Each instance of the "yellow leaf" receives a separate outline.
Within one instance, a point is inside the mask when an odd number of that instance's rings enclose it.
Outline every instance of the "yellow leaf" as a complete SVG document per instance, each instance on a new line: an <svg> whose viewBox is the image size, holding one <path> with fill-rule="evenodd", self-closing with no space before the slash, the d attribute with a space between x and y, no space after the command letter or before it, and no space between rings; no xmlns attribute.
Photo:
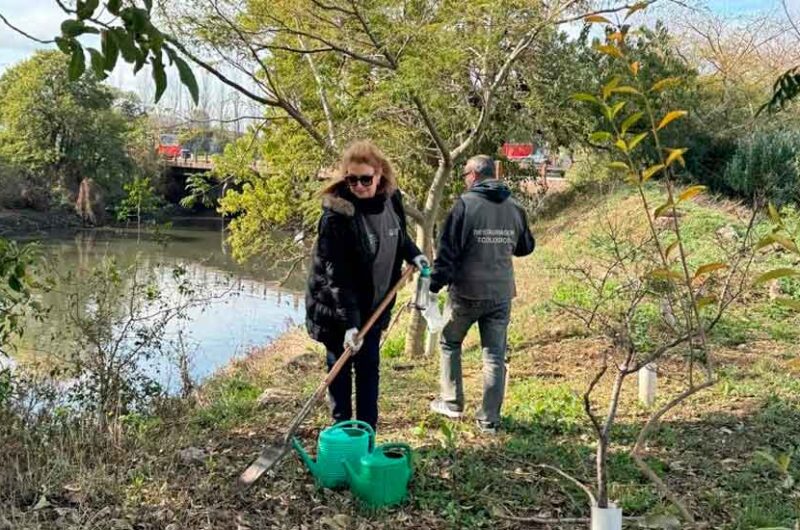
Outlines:
<svg viewBox="0 0 800 530"><path fill-rule="evenodd" d="M608 167L612 169L628 171L630 170L629 166L625 163L620 161L615 161L610 163Z"/></svg>
<svg viewBox="0 0 800 530"><path fill-rule="evenodd" d="M662 164L656 164L646 169L642 174L642 183L646 182L654 175L666 167Z"/></svg>
<svg viewBox="0 0 800 530"><path fill-rule="evenodd" d="M680 280L684 278L678 273L674 271L667 269L663 268L659 268L651 271L648 275L653 278L659 279L670 280Z"/></svg>
<svg viewBox="0 0 800 530"><path fill-rule="evenodd" d="M590 94L586 93L576 93L571 96L573 100L577 101L594 103L599 105L601 104L600 100L596 97Z"/></svg>
<svg viewBox="0 0 800 530"><path fill-rule="evenodd" d="M608 40L612 40L617 42L620 43L623 41L624 37L622 33L618 31L617 31L607 37Z"/></svg>
<svg viewBox="0 0 800 530"><path fill-rule="evenodd" d="M705 191L706 186L699 185L695 185L688 188L681 193L679 197L678 202L686 201Z"/></svg>
<svg viewBox="0 0 800 530"><path fill-rule="evenodd" d="M618 58L622 58L624 57L621 51L616 46L610 45L599 45L594 48L603 54Z"/></svg>
<svg viewBox="0 0 800 530"><path fill-rule="evenodd" d="M671 252L677 248L678 248L679 241L677 240L676 240L668 246L665 252L665 256L668 260L670 256Z"/></svg>
<svg viewBox="0 0 800 530"><path fill-rule="evenodd" d="M625 105L627 101L620 101L615 104L610 110L610 114L612 119L616 117L616 116L622 109Z"/></svg>
<svg viewBox="0 0 800 530"><path fill-rule="evenodd" d="M680 82L680 78L675 77L666 78L661 80L657 82L651 87L650 91L657 92L664 90L672 86L678 85Z"/></svg>
<svg viewBox="0 0 800 530"><path fill-rule="evenodd" d="M667 126L671 122L688 114L687 111L680 110L678 111L672 111L667 114L661 121L657 128L659 130L660 130Z"/></svg>
<svg viewBox="0 0 800 530"><path fill-rule="evenodd" d="M584 18L585 23L586 22L593 23L600 23L609 24L609 25L613 24L610 20L600 15L591 15Z"/></svg>
<svg viewBox="0 0 800 530"><path fill-rule="evenodd" d="M628 147L624 139L620 138L613 144L622 151L627 152L628 151Z"/></svg>
<svg viewBox="0 0 800 530"><path fill-rule="evenodd" d="M779 268L781 269L776 269L763 274L756 279L754 283L759 284L767 282L776 279L792 276L796 276L800 275L800 271L795 269L785 268Z"/></svg>
<svg viewBox="0 0 800 530"><path fill-rule="evenodd" d="M694 277L697 278L703 275L708 274L715 271L723 269L728 268L727 264L719 262L714 262L716 263L711 263L700 266L697 270Z"/></svg>
<svg viewBox="0 0 800 530"><path fill-rule="evenodd" d="M681 148L679 149L667 149L669 154L666 160L666 165L669 166L677 160L681 165L681 166L685 167L685 161L683 158L683 154L689 150L685 148Z"/></svg>
<svg viewBox="0 0 800 530"><path fill-rule="evenodd" d="M649 2L640 2L630 7L625 17L625 21L626 20L631 16L638 11L645 9L651 3Z"/></svg>
<svg viewBox="0 0 800 530"><path fill-rule="evenodd" d="M639 61L637 61L632 63L628 66L631 72L634 76L637 76L639 72L641 64Z"/></svg>

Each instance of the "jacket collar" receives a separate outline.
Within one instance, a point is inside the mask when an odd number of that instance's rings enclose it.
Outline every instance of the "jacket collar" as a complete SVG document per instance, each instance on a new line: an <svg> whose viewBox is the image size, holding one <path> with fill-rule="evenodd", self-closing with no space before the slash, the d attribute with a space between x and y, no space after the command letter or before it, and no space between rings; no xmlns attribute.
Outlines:
<svg viewBox="0 0 800 530"><path fill-rule="evenodd" d="M322 196L322 206L332 211L352 218L355 214L355 205L349 200L340 196L335 193L328 193Z"/></svg>

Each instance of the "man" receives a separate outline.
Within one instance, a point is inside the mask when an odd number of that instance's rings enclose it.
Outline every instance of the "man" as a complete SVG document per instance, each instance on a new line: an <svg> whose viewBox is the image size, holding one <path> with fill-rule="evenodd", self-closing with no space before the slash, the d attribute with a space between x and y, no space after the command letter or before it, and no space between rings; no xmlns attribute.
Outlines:
<svg viewBox="0 0 800 530"><path fill-rule="evenodd" d="M495 163L489 156L481 155L468 159L463 175L468 190L458 200L446 219L441 236L431 281L431 291L436 293L448 284L453 316L441 334L440 397L431 402L431 410L452 418L460 418L464 409L464 399L461 364L462 342L473 323L478 322L483 353L483 403L476 416L478 427L485 433L496 433L500 422L500 412L504 396L506 340L512 299L516 293L511 256L527 256L534 250L535 243L523 208L512 199L510 189L495 177Z"/></svg>

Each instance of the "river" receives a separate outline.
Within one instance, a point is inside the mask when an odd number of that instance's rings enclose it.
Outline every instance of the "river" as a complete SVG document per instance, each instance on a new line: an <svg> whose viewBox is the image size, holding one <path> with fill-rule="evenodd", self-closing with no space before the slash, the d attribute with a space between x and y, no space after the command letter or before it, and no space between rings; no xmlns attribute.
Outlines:
<svg viewBox="0 0 800 530"><path fill-rule="evenodd" d="M185 278L202 293L206 302L187 308L186 318L170 321L165 330L165 339L174 339L179 333L190 357L189 372L197 383L238 357L243 356L253 348L268 344L290 327L302 323L304 316L304 306L302 290L304 273L300 268L280 287L276 281L286 276L286 271L271 270L262 263L248 266L235 263L223 244L219 218L185 218L172 220L172 228L155 233L138 233L134 230L94 230L68 234L50 234L38 240L50 266L61 277L70 272L77 278L83 277L106 258L113 258L122 269L137 263L167 279L175 265L185 269ZM67 330L57 329L62 319L46 317L43 323L31 323L32 330L21 344L18 359L43 361L60 347L60 336L67 336ZM162 359L150 359L152 365L145 368L148 374L171 392L179 388L180 380L175 364ZM62 284L44 297L45 306L69 308L68 286Z"/></svg>

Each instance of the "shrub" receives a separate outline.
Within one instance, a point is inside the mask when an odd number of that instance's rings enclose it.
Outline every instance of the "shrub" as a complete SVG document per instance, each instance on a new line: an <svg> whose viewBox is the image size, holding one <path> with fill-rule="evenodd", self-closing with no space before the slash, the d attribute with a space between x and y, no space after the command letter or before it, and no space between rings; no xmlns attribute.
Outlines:
<svg viewBox="0 0 800 530"><path fill-rule="evenodd" d="M794 132L776 131L774 132L759 132L739 142L735 152L726 166L723 176L724 185L734 194L746 198L751 198L757 193L764 193L768 199L779 205L790 203L797 203L800 199L800 133Z"/></svg>

